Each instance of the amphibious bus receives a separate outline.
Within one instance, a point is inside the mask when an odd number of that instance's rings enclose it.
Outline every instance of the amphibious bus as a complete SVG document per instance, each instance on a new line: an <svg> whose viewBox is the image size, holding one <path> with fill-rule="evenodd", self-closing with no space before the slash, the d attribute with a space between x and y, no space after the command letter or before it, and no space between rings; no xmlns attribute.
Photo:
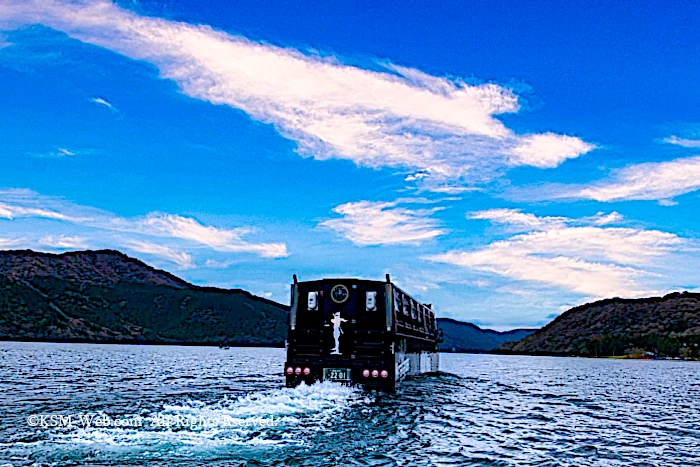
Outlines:
<svg viewBox="0 0 700 467"><path fill-rule="evenodd" d="M431 304L422 304L394 285L387 274L385 282L349 278L327 279L299 282L294 274L287 344L287 355L284 369L287 387L294 387L302 383L311 384L317 381L336 381L367 388L391 391L407 376L438 371L439 365L437 322Z"/></svg>

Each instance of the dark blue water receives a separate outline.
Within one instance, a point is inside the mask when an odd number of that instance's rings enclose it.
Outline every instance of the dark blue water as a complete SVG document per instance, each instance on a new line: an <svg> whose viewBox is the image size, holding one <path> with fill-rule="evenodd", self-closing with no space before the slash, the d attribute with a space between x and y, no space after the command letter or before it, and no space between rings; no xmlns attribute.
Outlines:
<svg viewBox="0 0 700 467"><path fill-rule="evenodd" d="M409 381L394 395L370 393L333 384L283 389L282 349L233 349L136 346L0 343L0 466L150 465L175 466L304 465L449 466L700 466L700 364L688 362L454 355L442 355L442 375L421 377Z"/></svg>

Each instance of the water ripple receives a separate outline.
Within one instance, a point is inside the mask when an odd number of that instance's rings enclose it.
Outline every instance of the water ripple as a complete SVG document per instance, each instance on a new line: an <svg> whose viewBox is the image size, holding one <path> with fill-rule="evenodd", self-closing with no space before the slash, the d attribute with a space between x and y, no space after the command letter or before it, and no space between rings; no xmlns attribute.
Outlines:
<svg viewBox="0 0 700 467"><path fill-rule="evenodd" d="M149 465L186 466L305 466L328 465L371 466L687 466L700 464L700 365L684 362L651 362L443 354L442 374L418 377L406 382L396 394L369 393L331 383L285 389L280 371L284 356L280 349L234 349L2 343L0 347L0 401L4 416L0 430L0 466ZM79 414L131 422L131 426L29 426L27 417L37 414ZM162 420L204 420L208 423L168 424Z"/></svg>

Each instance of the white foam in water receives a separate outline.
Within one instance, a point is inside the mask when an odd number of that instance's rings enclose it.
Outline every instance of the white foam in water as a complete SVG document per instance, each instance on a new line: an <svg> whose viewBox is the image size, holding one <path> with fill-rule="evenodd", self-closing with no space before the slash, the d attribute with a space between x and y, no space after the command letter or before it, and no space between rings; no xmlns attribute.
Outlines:
<svg viewBox="0 0 700 467"><path fill-rule="evenodd" d="M149 448L166 445L211 448L234 445L245 445L249 446L303 444L304 438L296 427L303 425L303 433L323 424L354 404L369 401L358 389L331 383L320 383L309 386L303 385L296 388L286 388L265 393L254 393L233 399L225 399L210 405L200 401L187 401L177 405L164 405L163 410L144 417L134 417L129 420L142 425L135 428L123 427L83 427L64 433L51 433L50 441L61 443L132 449Z"/></svg>

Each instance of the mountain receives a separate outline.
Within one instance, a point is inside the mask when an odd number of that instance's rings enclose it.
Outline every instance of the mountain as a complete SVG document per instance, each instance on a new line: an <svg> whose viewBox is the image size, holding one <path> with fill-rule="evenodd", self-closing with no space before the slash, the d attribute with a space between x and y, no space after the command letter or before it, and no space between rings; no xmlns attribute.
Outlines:
<svg viewBox="0 0 700 467"><path fill-rule="evenodd" d="M439 328L443 330L444 336L444 341L439 346L440 350L444 352L487 352L495 349L505 343L512 342L517 342L536 331L535 330L525 329L519 329L503 332L499 332L486 329L482 329L475 325L470 323L462 322L447 318L437 318Z"/></svg>
<svg viewBox="0 0 700 467"><path fill-rule="evenodd" d="M195 286L166 272L151 267L118 251L103 250L65 253L57 255L27 251L0 251L0 339L90 342L214 344L224 342L234 345L258 345L281 346L284 342L288 312L286 307L238 289L228 290Z"/></svg>
<svg viewBox="0 0 700 467"><path fill-rule="evenodd" d="M499 351L518 353L548 355L604 356L621 356L627 354L643 354L647 352L662 356L697 357L700 346L700 294L684 292L670 294L665 296L639 299L608 299L580 306L569 310L535 333L518 342L502 346Z"/></svg>
<svg viewBox="0 0 700 467"><path fill-rule="evenodd" d="M238 289L230 290L195 286L167 272L153 268L120 252L111 250L71 252L57 255L27 251L0 251L0 340L27 340L81 342L211 344L281 346L287 336L288 307ZM519 330L500 333L450 319L437 319L445 335L441 350L451 352L483 352L491 350L506 342L519 340L533 331Z"/></svg>

